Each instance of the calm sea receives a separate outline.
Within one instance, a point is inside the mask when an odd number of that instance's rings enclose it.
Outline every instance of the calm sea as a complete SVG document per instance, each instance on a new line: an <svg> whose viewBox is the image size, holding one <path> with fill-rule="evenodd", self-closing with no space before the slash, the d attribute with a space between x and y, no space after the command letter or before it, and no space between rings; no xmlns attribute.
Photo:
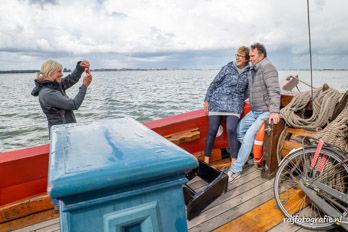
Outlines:
<svg viewBox="0 0 348 232"><path fill-rule="evenodd" d="M167 71L130 71L108 72L95 72L93 82L89 88L85 99L79 110L75 114L79 122L88 122L108 118L117 118L129 116L141 122L149 121L201 108L206 89L219 70L169 70ZM0 152L35 146L35 145L48 143L48 133L46 117L42 112L37 98L30 95L33 85L34 74L0 74ZM313 71L314 86L321 86L324 82L343 92L348 90L348 71ZM279 71L280 82L290 74L298 74L301 80L310 83L309 71ZM69 97L74 97L82 81L67 91ZM302 83L299 90L309 90Z"/></svg>

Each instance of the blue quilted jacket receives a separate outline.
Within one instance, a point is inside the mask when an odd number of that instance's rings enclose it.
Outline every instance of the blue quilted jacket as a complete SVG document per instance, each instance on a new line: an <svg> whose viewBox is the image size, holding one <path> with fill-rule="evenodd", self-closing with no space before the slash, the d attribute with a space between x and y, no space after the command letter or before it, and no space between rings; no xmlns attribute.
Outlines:
<svg viewBox="0 0 348 232"><path fill-rule="evenodd" d="M245 92L248 86L249 65L247 66L241 74L239 74L233 62L230 62L222 68L218 74L214 79L210 85L207 91L205 99L209 104L208 108L209 112L226 112L240 114L243 112L243 108L245 96Z"/></svg>

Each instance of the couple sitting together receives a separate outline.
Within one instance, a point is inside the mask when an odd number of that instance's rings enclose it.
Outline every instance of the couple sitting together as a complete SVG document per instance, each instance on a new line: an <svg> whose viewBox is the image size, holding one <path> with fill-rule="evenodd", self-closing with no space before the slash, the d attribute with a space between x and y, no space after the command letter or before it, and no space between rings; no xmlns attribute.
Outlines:
<svg viewBox="0 0 348 232"><path fill-rule="evenodd" d="M209 118L209 127L206 139L204 162L208 163L222 117L226 117L226 126L228 137L229 148L231 159L231 166L228 171L229 181L233 180L240 176L244 165L247 161L252 149L257 132L264 121L268 119L271 122L277 124L280 119L279 113L280 107L280 90L278 78L278 72L267 58L267 53L265 48L261 43L252 44L250 48L243 46L237 50L235 62L231 62L224 66L209 86L204 102L204 109L208 112ZM251 111L239 121L240 116L243 111L244 100L248 98L251 106ZM249 60L251 64L249 67Z"/></svg>

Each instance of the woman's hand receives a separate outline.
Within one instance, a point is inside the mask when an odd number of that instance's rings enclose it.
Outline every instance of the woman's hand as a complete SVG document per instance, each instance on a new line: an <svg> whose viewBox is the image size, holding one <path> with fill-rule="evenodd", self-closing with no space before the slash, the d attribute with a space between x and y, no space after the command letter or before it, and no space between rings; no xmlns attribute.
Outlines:
<svg viewBox="0 0 348 232"><path fill-rule="evenodd" d="M89 61L85 60L83 60L80 62L80 66L85 69L83 70L85 71L87 75L91 75L90 70L90 65Z"/></svg>
<svg viewBox="0 0 348 232"><path fill-rule="evenodd" d="M209 106L208 101L205 101L203 105L203 107L204 111L208 112L208 104Z"/></svg>
<svg viewBox="0 0 348 232"><path fill-rule="evenodd" d="M86 75L83 79L83 85L87 87L89 86L92 81L92 76L90 73Z"/></svg>
<svg viewBox="0 0 348 232"><path fill-rule="evenodd" d="M89 61L85 60L83 60L80 62L80 66L85 69L88 68L89 69L90 68L90 64Z"/></svg>

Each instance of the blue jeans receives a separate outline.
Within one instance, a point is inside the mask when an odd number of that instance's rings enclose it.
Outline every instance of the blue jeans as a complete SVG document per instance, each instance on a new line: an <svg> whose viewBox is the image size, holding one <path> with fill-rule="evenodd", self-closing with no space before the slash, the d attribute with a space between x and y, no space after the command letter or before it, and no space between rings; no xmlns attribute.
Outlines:
<svg viewBox="0 0 348 232"><path fill-rule="evenodd" d="M247 161L250 154L252 150L255 138L258 131L264 120L268 119L270 112L256 112L250 111L240 122L237 129L237 135L238 139L241 143L241 146L237 156L237 159L230 168L230 171L234 173L241 173L244 165Z"/></svg>

